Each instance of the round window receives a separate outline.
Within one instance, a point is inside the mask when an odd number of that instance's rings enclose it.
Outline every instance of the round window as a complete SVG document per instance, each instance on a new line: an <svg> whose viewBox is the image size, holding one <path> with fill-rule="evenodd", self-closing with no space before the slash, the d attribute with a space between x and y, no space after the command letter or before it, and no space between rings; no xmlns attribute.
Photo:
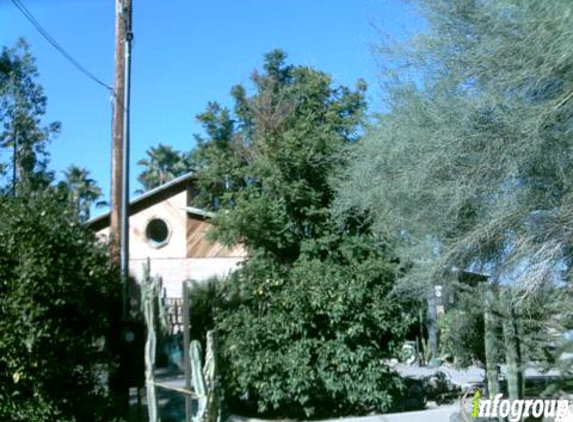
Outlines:
<svg viewBox="0 0 573 422"><path fill-rule="evenodd" d="M156 218L149 221L146 230L146 236L150 242L156 245L160 245L166 243L169 237L169 228L167 224L163 219Z"/></svg>

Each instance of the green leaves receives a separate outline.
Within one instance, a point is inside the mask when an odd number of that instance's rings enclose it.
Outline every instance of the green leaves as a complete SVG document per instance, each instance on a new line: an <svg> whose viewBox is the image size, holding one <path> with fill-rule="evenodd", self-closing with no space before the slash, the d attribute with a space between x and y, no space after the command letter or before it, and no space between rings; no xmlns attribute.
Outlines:
<svg viewBox="0 0 573 422"><path fill-rule="evenodd" d="M260 412L292 416L320 416L389 410L393 397L399 394L397 375L391 373L381 360L389 356L404 334L408 321L402 314L402 309L398 302L389 300L388 296L393 285L393 273L384 256L378 255L367 262L355 256L354 266L343 265L335 259L323 261L302 259L293 264L282 276L273 275L273 270L260 262L255 274L247 269L243 282L251 287L253 294L236 310L228 312L219 324L224 340L223 351L228 373L226 381L230 387L229 393L237 397L248 391L250 402L255 404Z"/></svg>
<svg viewBox="0 0 573 422"><path fill-rule="evenodd" d="M59 133L60 125L57 121L41 127L41 120L46 111L47 99L42 88L36 81L38 74L34 59L31 54L27 43L22 38L14 48L3 48L0 56L0 60L4 65L4 74L0 76L0 148L9 148L12 158L9 168L15 163L18 182L27 189L37 189L46 187L53 181L53 173L47 169L48 159L47 145L53 137ZM16 144L16 154L11 153Z"/></svg>
<svg viewBox="0 0 573 422"><path fill-rule="evenodd" d="M105 246L97 242L93 234L80 224L75 211L69 209L52 193L32 193L26 198L0 199L0 332L0 353L3 357L0 367L0 419L19 421L49 421L58 415L58 420L107 420L105 387L101 381L101 372L109 368L109 358L101 352L101 339L109 337L114 307L118 307L119 284L114 278Z"/></svg>
<svg viewBox="0 0 573 422"><path fill-rule="evenodd" d="M573 90L571 25L573 17L570 1L525 1L419 0L418 4L429 24L427 32L385 52L388 109L355 152L351 165L341 176L337 208L352 213L358 210L368 213L380 231L391 231L401 246L400 257L423 264L422 277L438 280L453 266L491 272L497 276L517 276L520 285L532 290L545 282L550 282L568 255L571 234L548 228L562 226L571 214L571 105L569 95ZM408 280L407 289L417 280Z"/></svg>
<svg viewBox="0 0 573 422"><path fill-rule="evenodd" d="M197 168L198 192L195 199L197 205L222 210L214 237L226 243L244 242L251 249L261 249L274 255L276 260L293 261L300 252L300 243L306 239L324 236L329 230L329 206L332 196L329 178L341 162L340 154L344 146L354 141L360 131L365 109L364 84L360 83L355 91L342 87L332 87L332 79L326 74L307 67L284 64L286 56L282 51L274 51L265 56L264 74L255 73L252 78L254 92L250 95L244 87L234 87L233 92L235 100L234 114L215 103L209 104L206 111L197 117L205 125L206 139L201 138L193 156Z"/></svg>
<svg viewBox="0 0 573 422"><path fill-rule="evenodd" d="M76 210L80 217L81 221L86 221L89 219L92 205L102 205L98 201L102 196L102 192L96 181L89 177L89 172L87 169L78 167L74 165L70 165L64 173L65 179L57 184L57 190L67 197L72 207Z"/></svg>
<svg viewBox="0 0 573 422"><path fill-rule="evenodd" d="M250 257L227 286L229 297L239 297L232 306L220 305L214 318L221 337L224 383L228 400L241 411L246 406L255 412L277 416L300 417L356 414L388 410L399 391L398 376L390 372L382 362L403 336L407 322L398 303L389 298L397 268L384 242L376 242L368 234L368 224L348 223L348 230L340 230L330 213L334 192L330 181L345 161L345 151L360 137L365 109L364 84L359 82L357 88L333 87L331 76L311 68L285 64L286 55L279 50L266 54L263 73L254 72L251 92L241 86L233 88L234 113L212 103L199 118L205 125L206 139L202 138L193 154L197 167L198 204L218 210L212 237L226 244L241 243L249 249Z"/></svg>
<svg viewBox="0 0 573 422"><path fill-rule="evenodd" d="M141 159L136 163L140 166L144 167L143 171L138 176L138 181L143 185L143 192L162 185L178 177L191 171L192 167L189 161L189 157L185 154L175 150L170 146L159 143L157 147L152 147L146 151L148 158Z"/></svg>

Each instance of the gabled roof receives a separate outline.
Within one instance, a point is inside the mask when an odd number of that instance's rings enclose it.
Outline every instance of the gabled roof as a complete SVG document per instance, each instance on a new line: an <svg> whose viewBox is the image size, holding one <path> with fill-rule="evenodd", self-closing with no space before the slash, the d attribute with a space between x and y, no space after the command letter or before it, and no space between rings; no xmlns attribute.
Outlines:
<svg viewBox="0 0 573 422"><path fill-rule="evenodd" d="M189 172L160 186L150 190L135 198L130 201L129 210L129 214L132 215L148 207L164 200L176 194L189 188L195 179L194 174ZM98 231L110 225L110 213L109 211L86 222L86 225L92 229ZM188 213L199 216L203 218L211 218L215 214L195 207L184 207Z"/></svg>

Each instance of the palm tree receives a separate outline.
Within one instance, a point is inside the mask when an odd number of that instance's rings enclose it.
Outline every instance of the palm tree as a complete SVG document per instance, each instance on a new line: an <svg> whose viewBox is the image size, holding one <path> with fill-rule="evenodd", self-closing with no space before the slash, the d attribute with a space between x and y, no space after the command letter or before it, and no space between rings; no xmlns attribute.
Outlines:
<svg viewBox="0 0 573 422"><path fill-rule="evenodd" d="M138 176L138 181L143 185L144 191L146 191L162 185L179 176L183 175L191 170L191 166L188 154L185 154L173 149L171 146L164 145L160 143L157 147L152 147L146 151L147 157L138 161L137 164L145 168Z"/></svg>
<svg viewBox="0 0 573 422"><path fill-rule="evenodd" d="M74 165L70 165L64 172L65 180L59 183L58 187L66 192L70 201L77 210L82 221L87 221L90 216L91 206L95 204L97 206L105 205L105 201L98 201L102 196L102 191L95 180L89 177L89 170Z"/></svg>

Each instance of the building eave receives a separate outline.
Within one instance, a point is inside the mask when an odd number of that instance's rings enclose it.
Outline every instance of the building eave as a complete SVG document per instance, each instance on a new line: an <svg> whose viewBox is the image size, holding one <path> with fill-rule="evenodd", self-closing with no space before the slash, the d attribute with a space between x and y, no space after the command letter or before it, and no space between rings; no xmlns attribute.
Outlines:
<svg viewBox="0 0 573 422"><path fill-rule="evenodd" d="M158 197L171 190L177 191L177 189L180 185L182 191L188 184L194 180L194 173L189 172L162 185L148 191L138 196L131 200L129 205L130 215L142 204L148 201L152 201L154 197ZM109 225L110 213L109 211L91 219L86 222L86 226L99 229L107 227ZM203 211L197 208L196 210ZM205 210L204 213L208 213Z"/></svg>

